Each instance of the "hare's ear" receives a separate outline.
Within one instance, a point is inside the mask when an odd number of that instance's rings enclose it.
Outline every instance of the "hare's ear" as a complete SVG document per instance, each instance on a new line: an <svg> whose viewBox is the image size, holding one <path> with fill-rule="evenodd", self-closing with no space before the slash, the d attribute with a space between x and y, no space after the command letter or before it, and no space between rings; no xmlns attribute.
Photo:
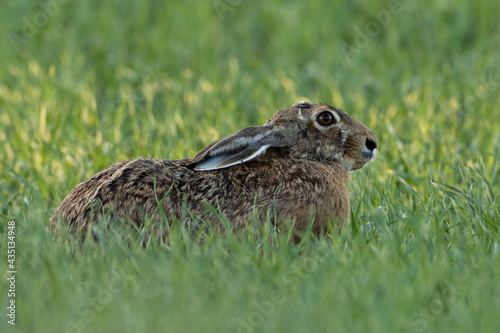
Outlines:
<svg viewBox="0 0 500 333"><path fill-rule="evenodd" d="M285 135L277 128L273 126L262 126L258 127L251 127L240 130L211 144L200 151L196 155L193 159L193 162L188 167L198 171L202 171L219 169L246 162L265 152L270 147L283 147L287 145Z"/></svg>

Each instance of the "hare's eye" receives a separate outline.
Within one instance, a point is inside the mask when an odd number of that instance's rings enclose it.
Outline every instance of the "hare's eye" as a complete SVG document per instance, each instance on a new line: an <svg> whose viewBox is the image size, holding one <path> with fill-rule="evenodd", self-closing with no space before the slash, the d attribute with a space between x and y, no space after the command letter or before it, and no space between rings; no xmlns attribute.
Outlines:
<svg viewBox="0 0 500 333"><path fill-rule="evenodd" d="M324 126L328 126L336 123L337 121L333 114L329 111L323 111L325 112L321 112L317 117L317 121L319 125Z"/></svg>

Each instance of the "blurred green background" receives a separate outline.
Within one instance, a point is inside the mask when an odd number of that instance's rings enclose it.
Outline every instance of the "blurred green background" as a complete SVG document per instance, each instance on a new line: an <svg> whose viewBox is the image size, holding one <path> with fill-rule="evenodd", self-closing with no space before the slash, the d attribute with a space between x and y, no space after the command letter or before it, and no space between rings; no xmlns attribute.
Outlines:
<svg viewBox="0 0 500 333"><path fill-rule="evenodd" d="M7 221L16 220L18 326L11 327L2 313L0 331L78 332L197 331L329 331L348 332L496 331L500 325L499 195L500 133L499 93L500 81L499 1L278 1L245 1L241 0L185 1L4 0L0 14L0 183L2 264L7 261ZM82 247L46 230L49 214L75 185L117 161L138 158L189 158L210 142L244 127L260 125L276 111L304 99L336 105L373 129L381 142L376 163L351 175L352 228L327 240L310 240L296 246L278 235L270 245L265 237L255 240L216 239L201 246L179 236L170 246L127 247L118 235L102 246L88 241ZM4 313L8 301L6 280L2 278L0 299Z"/></svg>

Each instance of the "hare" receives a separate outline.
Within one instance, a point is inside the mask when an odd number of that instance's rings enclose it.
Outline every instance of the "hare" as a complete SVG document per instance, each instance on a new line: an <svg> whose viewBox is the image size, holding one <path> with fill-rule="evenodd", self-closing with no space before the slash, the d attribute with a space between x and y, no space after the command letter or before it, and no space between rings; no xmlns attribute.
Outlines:
<svg viewBox="0 0 500 333"><path fill-rule="evenodd" d="M52 227L61 216L71 229L86 230L104 213L119 218L125 218L141 227L147 219L152 219L154 224L181 218L187 223L194 223L194 217L215 222L214 208L227 219L234 229L243 228L253 213L263 217L269 216L278 228L294 225L294 231L304 231L312 221L312 229L317 235L325 232L330 222L337 219L340 228L350 215L349 198L346 185L349 179L348 172L361 168L369 161L375 158L378 140L371 130L341 110L326 104L313 104L303 101L277 113L262 126L245 128L212 143L197 153L194 158L174 160L142 159L121 162L81 183L68 194L50 218Z"/></svg>

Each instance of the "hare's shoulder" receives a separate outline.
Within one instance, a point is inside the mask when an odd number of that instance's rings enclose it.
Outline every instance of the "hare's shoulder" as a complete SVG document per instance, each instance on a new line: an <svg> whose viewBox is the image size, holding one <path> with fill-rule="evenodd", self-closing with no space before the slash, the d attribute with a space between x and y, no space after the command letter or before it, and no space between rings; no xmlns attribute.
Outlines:
<svg viewBox="0 0 500 333"><path fill-rule="evenodd" d="M294 158L273 158L264 160L265 156L262 161L256 160L255 164L257 168L263 168L261 172L265 178L274 179L281 183L290 183L299 182L316 184L320 183L325 185L330 184L345 183L348 179L348 173L341 168L338 164L333 164L329 165L319 161Z"/></svg>
<svg viewBox="0 0 500 333"><path fill-rule="evenodd" d="M269 189L273 191L277 189L282 189L311 192L311 191L328 193L337 188L344 188L345 184L348 179L348 174L337 165L329 166L319 162L292 158L275 158L267 155L260 157L246 163L233 166L228 168L206 172L196 172L192 177L197 179L197 182L205 183L208 179L222 187L227 187L227 191L234 191L240 188L255 189Z"/></svg>

